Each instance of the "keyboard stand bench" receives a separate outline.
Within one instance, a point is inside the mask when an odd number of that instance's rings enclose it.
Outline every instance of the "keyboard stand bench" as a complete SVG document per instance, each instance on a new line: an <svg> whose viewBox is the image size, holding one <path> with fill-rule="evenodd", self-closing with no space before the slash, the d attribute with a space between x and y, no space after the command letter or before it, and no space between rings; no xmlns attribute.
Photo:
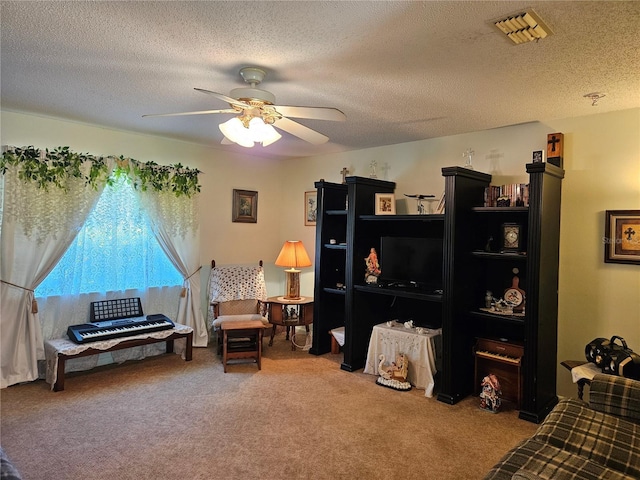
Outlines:
<svg viewBox="0 0 640 480"><path fill-rule="evenodd" d="M176 328L137 335L81 344L77 344L66 339L53 339L45 342L46 368L46 380L55 392L64 390L66 360L76 358L161 342L166 342L166 353L174 353L174 339L186 338L186 348L184 354L185 361L192 361L193 328L175 323Z"/></svg>

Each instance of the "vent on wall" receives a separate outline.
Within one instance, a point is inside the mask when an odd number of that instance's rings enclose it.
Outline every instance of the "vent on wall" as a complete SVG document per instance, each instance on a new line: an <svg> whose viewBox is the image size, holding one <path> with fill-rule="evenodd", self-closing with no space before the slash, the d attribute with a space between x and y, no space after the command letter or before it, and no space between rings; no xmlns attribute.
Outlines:
<svg viewBox="0 0 640 480"><path fill-rule="evenodd" d="M511 40L514 44L522 44L539 40L553 34L551 30L533 10L528 11L497 20L493 22L495 26Z"/></svg>

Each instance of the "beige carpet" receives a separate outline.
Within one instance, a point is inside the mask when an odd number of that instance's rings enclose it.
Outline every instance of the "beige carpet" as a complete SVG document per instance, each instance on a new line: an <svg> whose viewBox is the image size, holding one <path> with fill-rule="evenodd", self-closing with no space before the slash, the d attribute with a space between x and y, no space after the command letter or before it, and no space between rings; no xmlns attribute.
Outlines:
<svg viewBox="0 0 640 480"><path fill-rule="evenodd" d="M534 432L536 425L518 419L512 407L495 414L478 409L478 398L468 398L453 407L424 396L424 390L401 392L377 386L376 376L340 371L341 354L316 357L298 349L292 352L283 334L276 335L273 348L266 345L261 372L254 364L234 364L224 375L221 362L210 347L195 349L193 362L185 362L177 355L169 355L68 375L64 392L53 393L43 380L1 390L1 444L26 480L57 479L407 479L480 479L509 448Z"/></svg>

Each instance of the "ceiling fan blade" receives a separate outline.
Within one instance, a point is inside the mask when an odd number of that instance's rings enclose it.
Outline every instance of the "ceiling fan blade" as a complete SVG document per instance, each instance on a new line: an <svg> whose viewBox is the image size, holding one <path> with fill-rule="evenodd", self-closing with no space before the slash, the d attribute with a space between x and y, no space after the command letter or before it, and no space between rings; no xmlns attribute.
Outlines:
<svg viewBox="0 0 640 480"><path fill-rule="evenodd" d="M147 114L141 116L143 117L154 117L173 116L196 115L210 114L229 113L237 113L237 111L233 109L224 109L220 110L210 110L187 112L176 113L154 114Z"/></svg>
<svg viewBox="0 0 640 480"><path fill-rule="evenodd" d="M283 117L275 121L273 125L301 139L315 145L319 145L327 142L329 138L322 134L303 125L285 117Z"/></svg>
<svg viewBox="0 0 640 480"><path fill-rule="evenodd" d="M273 106L276 110L279 113L286 117L313 119L336 121L345 121L346 117L344 113L336 108L322 107L285 106Z"/></svg>
<svg viewBox="0 0 640 480"><path fill-rule="evenodd" d="M235 105L241 108L249 108L249 105L246 103L225 95L207 90L198 88L193 88L197 91L214 96L225 102L226 102L232 105Z"/></svg>

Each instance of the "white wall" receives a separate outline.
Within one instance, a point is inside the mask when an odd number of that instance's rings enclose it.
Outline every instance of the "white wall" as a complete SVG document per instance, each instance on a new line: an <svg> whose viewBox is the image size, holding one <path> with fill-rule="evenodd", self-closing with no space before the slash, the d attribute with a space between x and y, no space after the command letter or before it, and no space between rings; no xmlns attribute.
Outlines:
<svg viewBox="0 0 640 480"><path fill-rule="evenodd" d="M640 209L640 108L625 111L514 126L486 131L350 152L274 162L250 156L234 156L201 146L41 117L3 111L0 143L19 146L32 145L42 148L66 145L76 151L129 156L141 161L152 160L162 164L178 162L202 170L201 221L201 261L204 266L202 277L205 287L210 259L225 263L242 263L264 260L270 295L279 295L284 289L284 273L273 264L283 242L288 239L302 240L313 259L315 242L315 228L304 225L304 194L319 179L341 182L340 169L347 167L352 175L368 176L370 161L376 160L378 177L397 182L398 213L415 213L415 201L403 199L403 193L441 194L444 188L441 167L464 164L463 152L470 147L475 151L473 162L475 169L493 174L495 184L526 180L525 164L531 161L532 150L546 150L546 133L563 132L565 136L565 179L563 183L560 258L558 359L583 359L585 344L597 337L623 336L631 348L640 353L640 266L605 264L603 258L604 211L614 209ZM232 188L259 191L258 224L240 224L231 222ZM558 369L558 393L566 396L576 394L568 372ZM301 290L304 295L313 295L313 268L303 269Z"/></svg>

